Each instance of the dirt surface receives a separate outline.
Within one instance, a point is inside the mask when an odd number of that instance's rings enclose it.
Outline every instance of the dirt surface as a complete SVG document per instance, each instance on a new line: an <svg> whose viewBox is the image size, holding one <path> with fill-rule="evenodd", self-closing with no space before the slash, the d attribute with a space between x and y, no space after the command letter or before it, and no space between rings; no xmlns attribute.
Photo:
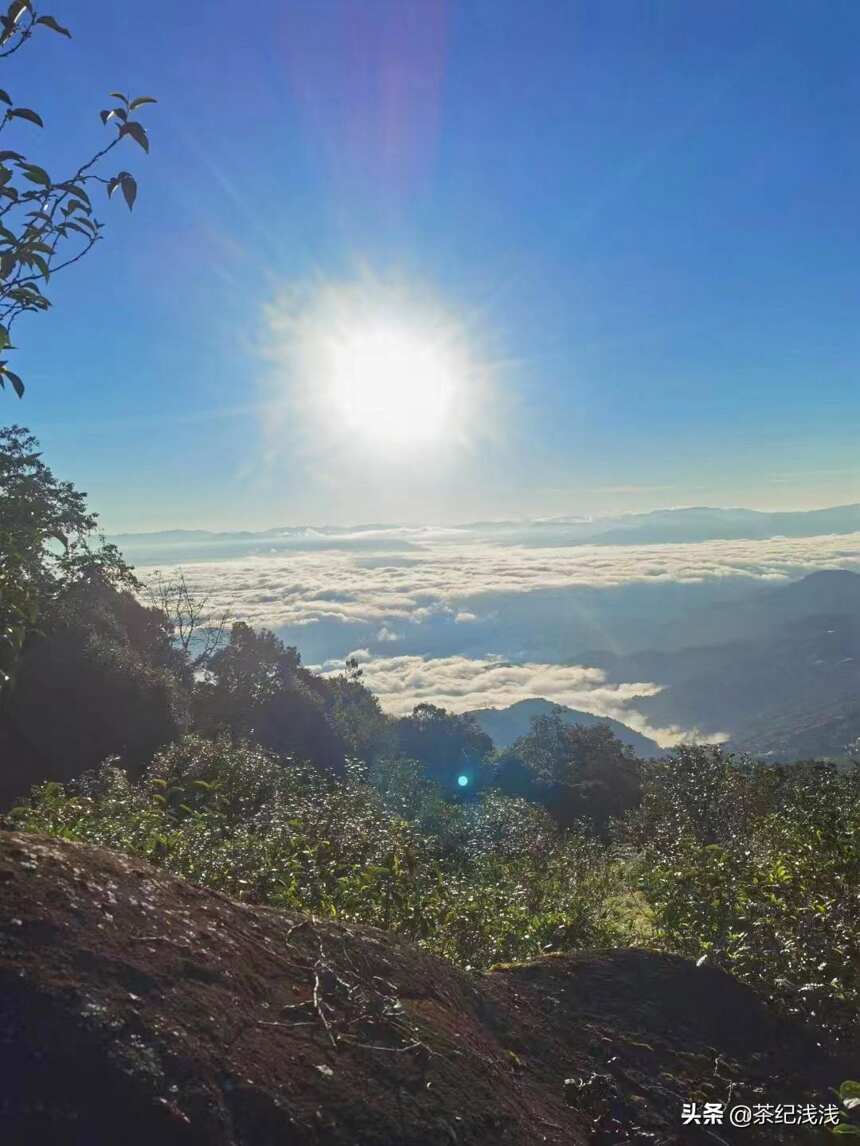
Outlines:
<svg viewBox="0 0 860 1146"><path fill-rule="evenodd" d="M467 974L387 933L246 905L165 875L143 862L109 851L32 835L0 832L0 1127L4 1146L275 1146L465 1146L717 1142L833 1141L824 1131L793 1128L680 1127L682 1101L823 1103L851 1068L828 1058L804 1029L771 1016L753 994L725 974L680 959L639 950L602 951L552 958L479 976Z"/></svg>

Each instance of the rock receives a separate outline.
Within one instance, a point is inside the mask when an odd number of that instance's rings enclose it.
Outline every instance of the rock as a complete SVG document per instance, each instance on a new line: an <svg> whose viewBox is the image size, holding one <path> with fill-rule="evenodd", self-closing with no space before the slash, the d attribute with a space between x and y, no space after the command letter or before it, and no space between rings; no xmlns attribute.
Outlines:
<svg viewBox="0 0 860 1146"><path fill-rule="evenodd" d="M725 1101L730 1085L734 1102L829 1102L829 1089L850 1076L850 1066L824 1053L801 1026L774 1017L751 991L713 968L643 950L604 951L554 957L478 976L468 974L392 935L351 924L349 928L263 907L237 904L221 894L196 888L128 856L40 836L0 832L0 869L14 872L0 883L0 1122L9 1146L62 1142L69 1146L431 1146L453 1141L466 1146L579 1146L587 1143L682 1142L681 1101ZM726 1142L780 1142L777 1127L719 1129Z"/></svg>

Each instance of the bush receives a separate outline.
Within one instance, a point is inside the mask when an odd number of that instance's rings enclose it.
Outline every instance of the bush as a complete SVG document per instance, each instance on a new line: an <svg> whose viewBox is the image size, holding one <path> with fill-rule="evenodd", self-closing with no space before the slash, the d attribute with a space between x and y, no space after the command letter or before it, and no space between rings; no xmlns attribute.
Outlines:
<svg viewBox="0 0 860 1146"><path fill-rule="evenodd" d="M548 809L560 825L568 827L584 819L603 836L608 834L610 822L638 804L640 797L640 763L630 748L619 741L606 723L588 726L566 724L560 711L532 718L531 730L497 758L495 769L495 783L503 791L539 802Z"/></svg>
<svg viewBox="0 0 860 1146"><path fill-rule="evenodd" d="M575 832L560 833L544 811L493 792L483 801L461 806L445 803L438 788L420 776L417 765L390 762L376 771L374 785L364 765L348 762L342 779L270 753L256 745L188 736L156 756L140 780L130 779L114 761L68 785L43 784L10 817L16 827L114 848L139 855L173 873L240 898L395 930L433 951L473 967L609 940L615 935L604 906L616 874L605 845Z"/></svg>
<svg viewBox="0 0 860 1146"><path fill-rule="evenodd" d="M696 959L704 957L748 982L781 1006L839 1034L856 1027L860 993L860 846L860 775L856 769L842 774L828 765L800 765L778 768L747 764L710 748L685 748L648 769L641 811L627 822L627 838L640 850L640 885L652 909L659 938L667 948Z"/></svg>

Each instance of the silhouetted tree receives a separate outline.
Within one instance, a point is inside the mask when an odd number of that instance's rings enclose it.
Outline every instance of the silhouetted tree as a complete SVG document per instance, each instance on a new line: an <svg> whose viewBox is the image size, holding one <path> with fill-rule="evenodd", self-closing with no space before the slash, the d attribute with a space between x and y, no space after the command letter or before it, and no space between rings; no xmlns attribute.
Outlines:
<svg viewBox="0 0 860 1146"><path fill-rule="evenodd" d="M183 654L173 646L171 628L163 613L143 607L128 590L117 590L98 567L93 567L42 609L39 629L29 633L21 651L14 686L0 712L0 739L5 764L0 775L0 797L8 801L41 779L67 780L117 754L132 771L140 770L156 750L179 736L187 725L191 681Z"/></svg>
<svg viewBox="0 0 860 1146"><path fill-rule="evenodd" d="M342 772L346 747L329 716L331 689L324 679L306 670L296 649L285 645L275 634L267 630L256 631L242 621L233 625L228 643L210 658L206 680L196 690L195 713L197 727L208 736L227 730L236 738L253 740L272 751L311 761L327 770Z"/></svg>
<svg viewBox="0 0 860 1146"><path fill-rule="evenodd" d="M611 819L619 817L638 804L640 797L639 762L630 748L617 739L607 724L599 724L589 727L567 724L559 712L533 718L531 730L500 755L496 763L495 783L505 792L535 800L545 805L559 823L566 826L580 819L588 820L599 832L604 833Z"/></svg>
<svg viewBox="0 0 860 1146"><path fill-rule="evenodd" d="M127 170L107 178L97 173L102 160L127 137L135 141L146 152L150 148L145 128L133 115L140 107L157 101L147 96L131 99L121 92L111 92L116 105L100 112L103 125L116 132L108 143L59 179L15 149L1 151L0 159L0 353L12 349L11 330L20 314L45 311L51 306L42 289L53 275L81 260L102 236L103 224L95 217L90 193L95 183L104 185L109 197L119 189L131 210L137 196L137 182ZM69 38L71 33L52 16L39 13L34 0L12 0L4 15L0 14L0 61L21 49L37 32L48 30ZM0 104L6 106L0 121L0 132L18 121L41 129L45 125L37 110L17 105L7 91L0 89ZM0 359L0 389L8 382L20 398L25 391L21 377Z"/></svg>
<svg viewBox="0 0 860 1146"><path fill-rule="evenodd" d="M457 715L433 704L423 703L414 707L411 714L398 720L396 726L399 755L417 761L423 765L429 778L437 782L449 793L461 791L464 796L477 792L484 784L488 776L487 762L493 751L493 742L469 714ZM466 780L466 784L460 786L460 776Z"/></svg>
<svg viewBox="0 0 860 1146"><path fill-rule="evenodd" d="M86 497L69 482L59 481L41 458L35 437L20 426L0 428L0 705L12 685L17 655L27 635L41 623L41 614L72 585L98 575L110 585L132 588L137 585L131 570L114 546L104 544L95 534L97 517L87 509Z"/></svg>

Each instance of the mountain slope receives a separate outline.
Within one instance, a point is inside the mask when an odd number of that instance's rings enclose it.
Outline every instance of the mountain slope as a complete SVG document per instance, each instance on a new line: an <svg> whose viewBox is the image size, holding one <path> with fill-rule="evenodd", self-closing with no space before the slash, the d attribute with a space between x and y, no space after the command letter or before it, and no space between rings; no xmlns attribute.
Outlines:
<svg viewBox="0 0 860 1146"><path fill-rule="evenodd" d="M726 644L733 641L749 641L756 638L773 636L786 626L814 617L860 617L860 574L840 569L815 571L796 581L778 586L756 586L741 600L718 604L692 611L665 628L663 647L670 648Z"/></svg>
<svg viewBox="0 0 860 1146"><path fill-rule="evenodd" d="M598 724L607 724L617 738L634 749L640 757L649 757L657 755L662 751L656 742L614 719L599 716L565 706L555 704L542 698L528 698L502 709L491 708L474 710L469 714L475 719L485 733L489 735L498 749L507 748L517 739L529 732L532 719L560 709L566 723L583 725L589 727Z"/></svg>
<svg viewBox="0 0 860 1146"><path fill-rule="evenodd" d="M847 756L860 760L860 693L852 693L817 705L793 705L783 710L769 711L743 725L728 746L733 750L778 761L793 761L817 758L843 758Z"/></svg>
<svg viewBox="0 0 860 1146"><path fill-rule="evenodd" d="M602 653L588 654L585 662L604 669L611 680L649 680L664 686L660 694L637 701L637 708L655 725L677 724L704 732L729 734L733 744L754 752L788 758L843 754L845 744L860 736L860 660L860 576L849 571L820 571L791 584L758 592L745 602L704 610L676 633L678 641L712 641L672 650L648 651L625 656Z"/></svg>

